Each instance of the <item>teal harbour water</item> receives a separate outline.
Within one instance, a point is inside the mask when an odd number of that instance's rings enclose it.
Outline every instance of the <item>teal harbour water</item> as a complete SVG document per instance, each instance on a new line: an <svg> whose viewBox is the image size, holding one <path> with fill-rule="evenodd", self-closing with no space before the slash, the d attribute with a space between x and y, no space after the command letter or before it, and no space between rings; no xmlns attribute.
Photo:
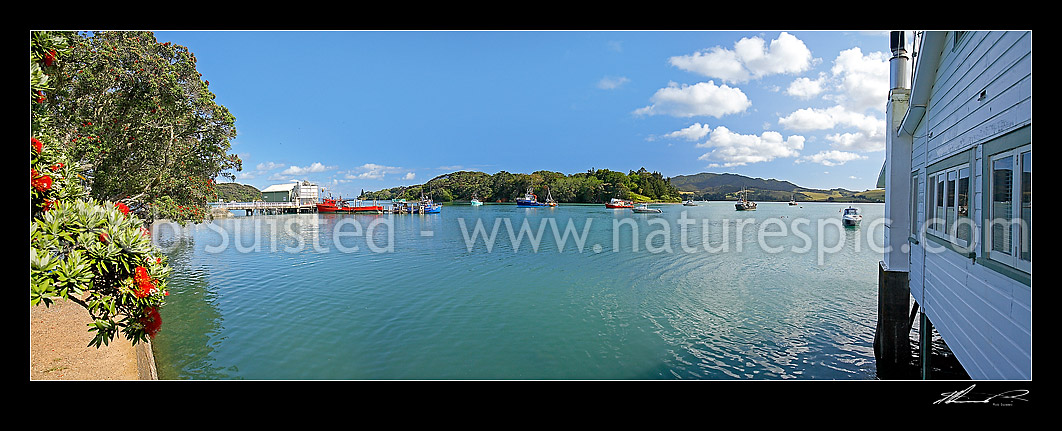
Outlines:
<svg viewBox="0 0 1062 431"><path fill-rule="evenodd" d="M700 202L698 206L659 204L660 214L640 214L593 205L523 208L513 205L445 206L440 214L368 215L301 214L241 216L194 225L156 224L152 239L168 254L173 271L161 330L153 343L159 379L196 380L875 380L873 344L877 304L877 266L882 254L884 204L853 204L865 215L860 227L841 227L841 203L759 203L757 211L735 211L733 202Z"/></svg>

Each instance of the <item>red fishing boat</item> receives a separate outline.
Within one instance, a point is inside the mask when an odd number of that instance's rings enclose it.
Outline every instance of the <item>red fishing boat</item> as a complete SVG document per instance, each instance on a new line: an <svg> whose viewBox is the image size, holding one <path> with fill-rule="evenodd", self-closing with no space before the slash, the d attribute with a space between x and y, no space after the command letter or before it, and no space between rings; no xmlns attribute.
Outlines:
<svg viewBox="0 0 1062 431"><path fill-rule="evenodd" d="M610 202L606 203L606 208L620 209L624 209L633 208L633 202L626 200L616 198L612 198Z"/></svg>
<svg viewBox="0 0 1062 431"><path fill-rule="evenodd" d="M370 213L381 214L385 211L382 206L375 205L367 206L359 206L356 202L354 206L345 205L347 201L340 199L326 198L320 203L316 204L317 211L320 213Z"/></svg>

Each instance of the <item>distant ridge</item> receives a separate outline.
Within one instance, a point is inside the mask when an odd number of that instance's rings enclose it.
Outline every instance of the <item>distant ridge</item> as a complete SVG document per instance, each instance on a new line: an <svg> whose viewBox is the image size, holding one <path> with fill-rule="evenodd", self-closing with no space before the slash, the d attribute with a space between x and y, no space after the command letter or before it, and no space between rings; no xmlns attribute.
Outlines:
<svg viewBox="0 0 1062 431"><path fill-rule="evenodd" d="M869 202L884 202L884 190L870 190L859 192L838 188L825 190L802 187L787 181L749 177L730 173L699 173L691 175L681 175L669 178L671 185L681 192L692 195L696 200L735 200L735 193L745 189L749 190L749 199L761 201L788 201L792 199L802 201Z"/></svg>

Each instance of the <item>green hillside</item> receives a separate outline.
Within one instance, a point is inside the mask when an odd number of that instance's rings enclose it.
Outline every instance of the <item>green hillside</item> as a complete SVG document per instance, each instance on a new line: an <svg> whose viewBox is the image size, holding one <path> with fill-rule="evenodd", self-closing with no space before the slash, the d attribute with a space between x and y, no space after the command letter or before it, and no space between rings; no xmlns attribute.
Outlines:
<svg viewBox="0 0 1062 431"><path fill-rule="evenodd" d="M262 199L262 192L255 187L248 185L236 183L218 183L216 186L219 200L226 202L248 202L257 201Z"/></svg>
<svg viewBox="0 0 1062 431"><path fill-rule="evenodd" d="M360 199L398 199L417 200L423 195L440 202L469 201L473 196L488 202L513 202L524 195L529 188L541 201L550 196L560 203L602 203L614 198L659 202L680 202L679 192L658 172L651 172L642 168L636 171L630 169L627 173L605 169L594 169L569 175L563 173L543 170L527 174L502 171L492 174L476 171L459 171L438 176L423 184L397 187L375 191L364 191Z"/></svg>
<svg viewBox="0 0 1062 431"><path fill-rule="evenodd" d="M825 190L801 187L788 181L757 178L727 173L702 173L668 178L642 168L637 171L622 172L598 169L567 175L559 172L539 171L529 174L502 172L491 174L475 171L461 171L440 175L423 184L397 187L375 191L363 191L360 199L419 199L422 194L441 202L467 201L473 196L489 202L512 202L530 187L543 200L548 192L559 202L601 203L615 197L642 202L677 202L690 197L696 200L737 200L737 192L747 188L749 199L756 201L788 201L792 199L803 202L884 202L884 190L852 191L840 188Z"/></svg>
<svg viewBox="0 0 1062 431"><path fill-rule="evenodd" d="M753 178L731 173L700 173L692 175L682 175L670 178L670 183L678 190L697 200L735 200L738 193L743 189L747 189L749 199L755 201L788 201L792 199L799 201L828 202L884 202L884 190L870 190L859 192L838 188L826 190L801 187L790 182L772 179Z"/></svg>

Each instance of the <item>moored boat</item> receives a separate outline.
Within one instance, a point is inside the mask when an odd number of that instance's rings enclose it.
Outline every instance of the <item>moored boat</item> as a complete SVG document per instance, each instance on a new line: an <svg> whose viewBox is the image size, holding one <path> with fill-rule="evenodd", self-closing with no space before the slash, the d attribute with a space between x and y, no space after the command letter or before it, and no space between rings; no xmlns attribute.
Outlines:
<svg viewBox="0 0 1062 431"><path fill-rule="evenodd" d="M559 204L552 197L551 192L548 187L547 190L547 197L545 201L545 205L553 207L555 207Z"/></svg>
<svg viewBox="0 0 1062 431"><path fill-rule="evenodd" d="M523 198L517 198L517 207L535 207L546 206L546 204L541 202L537 201L537 196L533 192L533 188L529 187Z"/></svg>
<svg viewBox="0 0 1062 431"><path fill-rule="evenodd" d="M633 208L633 203L630 201L617 198L611 198L610 202L606 203L606 208L619 209L628 209Z"/></svg>
<svg viewBox="0 0 1062 431"><path fill-rule="evenodd" d="M643 203L632 208L632 211L636 213L662 213L662 210L657 208L649 208L647 203Z"/></svg>
<svg viewBox="0 0 1062 431"><path fill-rule="evenodd" d="M470 199L470 204L473 206L479 206L483 204L483 202L479 200L475 193L473 196L471 200Z"/></svg>
<svg viewBox="0 0 1062 431"><path fill-rule="evenodd" d="M692 198L687 200L682 204L685 206L698 206Z"/></svg>
<svg viewBox="0 0 1062 431"><path fill-rule="evenodd" d="M316 204L317 213L365 213L380 214L384 212L384 207L377 205L370 205L360 206L357 202L352 206L346 204L349 200L326 198L321 202Z"/></svg>
<svg viewBox="0 0 1062 431"><path fill-rule="evenodd" d="M441 204L434 203L432 199L427 198L422 195L421 199L418 205L419 212L427 214L441 213Z"/></svg>
<svg viewBox="0 0 1062 431"><path fill-rule="evenodd" d="M843 209L842 222L844 226L858 226L862 220L862 216L859 212L858 208L851 207Z"/></svg>
<svg viewBox="0 0 1062 431"><path fill-rule="evenodd" d="M747 189L743 189L738 201L735 205L737 211L742 211L755 210L757 205L755 202L750 201L747 199L748 193Z"/></svg>

